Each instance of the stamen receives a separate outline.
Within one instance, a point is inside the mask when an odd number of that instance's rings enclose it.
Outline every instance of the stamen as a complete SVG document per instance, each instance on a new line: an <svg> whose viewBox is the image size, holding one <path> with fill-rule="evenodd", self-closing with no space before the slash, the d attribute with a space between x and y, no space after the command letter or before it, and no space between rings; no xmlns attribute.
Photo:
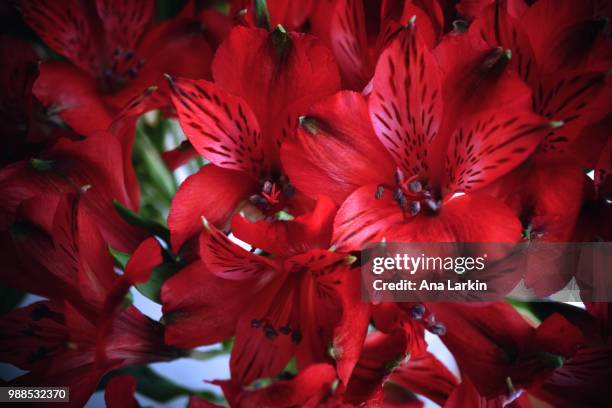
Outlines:
<svg viewBox="0 0 612 408"><path fill-rule="evenodd" d="M430 332L439 336L443 336L446 332L446 328L444 324L440 322L435 322L434 324L427 328Z"/></svg>
<svg viewBox="0 0 612 408"><path fill-rule="evenodd" d="M259 328L261 325L261 321L256 319L253 319L251 322L251 327L255 328Z"/></svg>
<svg viewBox="0 0 612 408"><path fill-rule="evenodd" d="M420 211L421 209L421 205L419 201L414 201L410 203L410 212L411 216L413 216L417 215Z"/></svg>
<svg viewBox="0 0 612 408"><path fill-rule="evenodd" d="M379 200L383 198L385 187L382 185L378 185L375 194L375 199Z"/></svg>
<svg viewBox="0 0 612 408"><path fill-rule="evenodd" d="M419 303L419 304L414 305L410 310L410 317L415 320L419 320L422 319L426 311L426 309L424 305Z"/></svg>
<svg viewBox="0 0 612 408"><path fill-rule="evenodd" d="M291 339L295 344L299 344L300 343L302 339L302 335L300 330L294 330L291 335Z"/></svg>
<svg viewBox="0 0 612 408"><path fill-rule="evenodd" d="M272 339L276 337L278 337L278 333L271 324L266 324L263 329L264 331L265 336L270 339Z"/></svg>

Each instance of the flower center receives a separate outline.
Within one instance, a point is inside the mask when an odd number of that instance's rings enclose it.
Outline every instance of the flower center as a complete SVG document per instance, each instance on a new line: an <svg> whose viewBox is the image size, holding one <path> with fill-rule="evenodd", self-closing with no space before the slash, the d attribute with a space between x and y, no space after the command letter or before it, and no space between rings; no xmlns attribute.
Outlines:
<svg viewBox="0 0 612 408"><path fill-rule="evenodd" d="M263 213L267 215L281 211L284 209L295 193L295 188L284 178L282 177L275 181L268 179L263 182L260 192L249 197L249 202L256 207Z"/></svg>
<svg viewBox="0 0 612 408"><path fill-rule="evenodd" d="M134 60L134 51L130 49L128 50L117 48L113 52L109 66L103 70L103 82L105 87L110 91L115 91L125 85L129 81L137 77L145 63L145 59Z"/></svg>
<svg viewBox="0 0 612 408"><path fill-rule="evenodd" d="M379 200L383 197L385 190L388 189L392 191L394 201L396 202L402 211L405 219L413 217L424 211L430 214L435 214L441 209L441 201L436 198L432 190L428 185L426 180L417 174L407 178L402 170L398 168L395 173L396 186L387 186L382 184L378 186L374 197Z"/></svg>

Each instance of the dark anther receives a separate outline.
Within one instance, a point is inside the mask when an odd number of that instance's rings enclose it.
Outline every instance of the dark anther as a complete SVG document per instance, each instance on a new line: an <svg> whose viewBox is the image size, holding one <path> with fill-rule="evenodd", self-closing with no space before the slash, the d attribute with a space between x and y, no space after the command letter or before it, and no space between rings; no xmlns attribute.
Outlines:
<svg viewBox="0 0 612 408"><path fill-rule="evenodd" d="M249 197L249 202L250 200L251 204L258 206L263 206L267 205L267 201L260 195L258 194L254 194Z"/></svg>
<svg viewBox="0 0 612 408"><path fill-rule="evenodd" d="M265 336L270 339L272 339L278 336L278 333L271 324L266 324L263 329L264 331Z"/></svg>
<svg viewBox="0 0 612 408"><path fill-rule="evenodd" d="M394 191L393 198L397 203L400 203L402 198L405 198L402 190L398 188Z"/></svg>
<svg viewBox="0 0 612 408"><path fill-rule="evenodd" d="M408 211L409 204L407 198L402 194L399 199L398 202L401 209L404 212Z"/></svg>
<svg viewBox="0 0 612 408"><path fill-rule="evenodd" d="M30 313L30 318L35 321L37 321L45 317L49 317L53 316L53 315L50 309L46 306L42 304L37 304L34 308Z"/></svg>
<svg viewBox="0 0 612 408"><path fill-rule="evenodd" d="M294 330L291 335L291 339L295 344L299 344L300 343L302 339L302 335L300 330Z"/></svg>
<svg viewBox="0 0 612 408"><path fill-rule="evenodd" d="M291 329L287 326L281 326L280 325L279 330L283 335L288 335L291 331Z"/></svg>
<svg viewBox="0 0 612 408"><path fill-rule="evenodd" d="M440 203L437 201L433 199L427 199L425 202L431 211L435 212L439 211L440 207Z"/></svg>
<svg viewBox="0 0 612 408"><path fill-rule="evenodd" d="M138 73L138 69L136 67L132 67L128 70L128 74L132 79L136 77Z"/></svg>
<svg viewBox="0 0 612 408"><path fill-rule="evenodd" d="M424 316L426 310L424 305L419 303L419 304L414 305L410 310L410 316L412 319L419 320Z"/></svg>
<svg viewBox="0 0 612 408"><path fill-rule="evenodd" d="M382 199L384 194L384 191L385 189L383 185L378 185L375 194L375 198L378 200Z"/></svg>
<svg viewBox="0 0 612 408"><path fill-rule="evenodd" d="M421 208L421 206L420 202L416 201L414 201L410 203L410 212L411 216L415 216L416 215L420 212Z"/></svg>
<svg viewBox="0 0 612 408"><path fill-rule="evenodd" d="M446 328L444 324L440 322L436 322L428 328L430 332L439 336L443 336L446 332Z"/></svg>
<svg viewBox="0 0 612 408"><path fill-rule="evenodd" d="M288 184L284 187L283 194L284 194L286 198L290 199L294 196L295 192L295 188L292 184Z"/></svg>
<svg viewBox="0 0 612 408"><path fill-rule="evenodd" d="M414 193L418 193L422 191L422 184L417 180L413 180L415 181L410 182L408 186L410 192Z"/></svg>
<svg viewBox="0 0 612 408"><path fill-rule="evenodd" d="M132 50L128 50L124 55L124 59L127 61L129 61L134 55L134 51Z"/></svg>
<svg viewBox="0 0 612 408"><path fill-rule="evenodd" d="M256 319L253 319L251 322L251 327L255 328L259 328L261 325L261 321Z"/></svg>
<svg viewBox="0 0 612 408"><path fill-rule="evenodd" d="M273 183L272 182L268 180L269 181L265 181L262 188L262 192L269 194L272 192Z"/></svg>

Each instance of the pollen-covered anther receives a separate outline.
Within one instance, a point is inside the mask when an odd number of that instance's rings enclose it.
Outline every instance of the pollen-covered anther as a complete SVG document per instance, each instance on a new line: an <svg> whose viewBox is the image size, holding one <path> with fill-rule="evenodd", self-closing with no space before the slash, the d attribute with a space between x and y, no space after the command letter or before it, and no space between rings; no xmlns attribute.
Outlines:
<svg viewBox="0 0 612 408"><path fill-rule="evenodd" d="M415 320L419 320L422 319L425 314L426 310L425 306L424 305L419 303L412 306L409 313L410 313L410 317Z"/></svg>

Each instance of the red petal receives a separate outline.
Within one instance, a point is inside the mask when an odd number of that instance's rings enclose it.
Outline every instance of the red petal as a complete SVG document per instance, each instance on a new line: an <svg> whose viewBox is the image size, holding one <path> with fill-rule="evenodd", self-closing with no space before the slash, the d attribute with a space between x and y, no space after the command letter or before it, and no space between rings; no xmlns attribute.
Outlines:
<svg viewBox="0 0 612 408"><path fill-rule="evenodd" d="M570 239L586 193L585 175L580 167L564 158L557 159L553 158L536 157L489 186L487 192L502 200L509 206L514 209L521 220L526 224L531 225L532 238L544 241L553 241L566 242Z"/></svg>
<svg viewBox="0 0 612 408"><path fill-rule="evenodd" d="M126 266L124 277L129 280L130 283L134 284L146 282L149 278L152 269L163 262L160 245L155 238L148 238L139 245L131 256Z"/></svg>
<svg viewBox="0 0 612 408"><path fill-rule="evenodd" d="M458 382L457 378L432 354L428 352L420 356L411 357L407 362L403 363L392 372L389 378L390 381L420 395L424 396L440 405L444 404Z"/></svg>
<svg viewBox="0 0 612 408"><path fill-rule="evenodd" d="M475 115L472 119L460 123L451 137L446 156L446 178L445 187L448 192L476 190L485 186L519 165L533 152L550 127L542 118L525 110L492 110Z"/></svg>
<svg viewBox="0 0 612 408"><path fill-rule="evenodd" d="M167 151L162 154L162 157L166 165L170 171L173 171L192 160L199 156L189 141L183 141L179 146L174 149Z"/></svg>
<svg viewBox="0 0 612 408"><path fill-rule="evenodd" d="M330 246L333 221L336 211L336 206L328 197L319 197L315 209L311 212L301 215L290 221L275 221L263 220L253 223L242 216L235 216L232 221L232 231L237 238L267 252L276 256L285 256L302 253L314 248L326 248Z"/></svg>
<svg viewBox="0 0 612 408"><path fill-rule="evenodd" d="M58 53L65 56L80 68L95 77L101 70L101 56L99 52L101 45L100 41L95 36L90 25L91 21L81 3L76 0L59 1L51 0L23 0L20 5L25 21L32 27L48 46Z"/></svg>
<svg viewBox="0 0 612 408"><path fill-rule="evenodd" d="M373 81L373 89L369 104L371 117L374 129L378 137L392 155L396 162L407 175L418 175L424 173L427 169L428 148L437 134L442 116L442 96L437 65L418 34L414 25L410 25L407 29L401 31L398 36L380 56Z"/></svg>
<svg viewBox="0 0 612 408"><path fill-rule="evenodd" d="M512 7L517 8L518 4L522 3L522 0L508 2L508 7L496 6L487 7L484 12L473 23L470 27L469 35L473 37L480 37L491 47L503 47L504 50L510 50L512 55L508 64L526 83L532 83L534 76L538 75L536 62L529 38L525 30L520 21L516 17L523 13L513 14Z"/></svg>
<svg viewBox="0 0 612 408"><path fill-rule="evenodd" d="M213 344L231 337L234 333L238 318L248 305L252 298L244 295L251 292L253 283L248 280L243 282L226 280L213 275L200 260L182 269L164 283L161 294L164 315L167 322L165 333L166 343L181 347L195 347L208 344Z"/></svg>
<svg viewBox="0 0 612 408"><path fill-rule="evenodd" d="M316 406L329 392L333 382L336 378L334 368L328 364L314 364L301 371L297 376L290 380L286 380L278 381L269 386L259 390L242 392L238 397L240 406L245 408L264 407Z"/></svg>
<svg viewBox="0 0 612 408"><path fill-rule="evenodd" d="M313 197L323 193L333 199L337 204L341 204L348 195L362 185L373 183L392 183L395 167L389 154L377 138L371 127L366 99L358 93L343 91L325 99L312 107L298 128L297 138L284 141L281 153L283 166L291 181L299 190Z"/></svg>
<svg viewBox="0 0 612 408"><path fill-rule="evenodd" d="M565 361L563 367L554 371L542 386L529 391L536 397L554 406L564 407L579 406L597 406L606 401L610 401L612 397L612 390L609 386L609 380L612 376L612 366L604 363L612 358L612 349L608 346L580 349L575 357Z"/></svg>
<svg viewBox="0 0 612 408"><path fill-rule="evenodd" d="M256 286L251 279L251 289L241 295L249 297L252 301L242 313L236 327L236 338L233 347L230 362L232 378L241 384L248 385L257 379L277 376L288 363L295 353L298 346L292 339L292 335L280 333L280 326L284 325L288 327L300 329L304 333L301 320L297 313L305 305L300 305L299 301L308 302L308 298L301 300L301 293L300 282L306 286L307 282L296 280L289 280L284 276L279 276L269 281L261 290L256 290L263 285L261 280ZM276 331L276 335L267 336L264 331L268 324ZM306 343L306 339L302 339L299 346L310 348L310 344ZM253 321L259 321L261 326L253 326ZM322 344L318 336L315 341L318 345ZM314 317L309 316L309 320Z"/></svg>
<svg viewBox="0 0 612 408"><path fill-rule="evenodd" d="M361 280L359 276L360 270L356 268L349 271L343 282L338 288L338 292L342 300L342 318L334 330L333 343L334 357L336 361L336 367L340 381L346 386L359 359L367 332L370 318L370 305L361 300Z"/></svg>
<svg viewBox="0 0 612 408"><path fill-rule="evenodd" d="M141 406L134 397L136 390L136 381L131 375L119 375L111 378L107 383L104 395L105 402L107 408L137 408Z"/></svg>
<svg viewBox="0 0 612 408"><path fill-rule="evenodd" d="M178 79L171 81L173 91L172 98L182 127L195 149L203 156L219 167L245 172L257 179L267 167L264 155L262 138L259 125L255 116L243 99L233 96L218 86L207 81L199 80Z"/></svg>
<svg viewBox="0 0 612 408"><path fill-rule="evenodd" d="M200 254L208 269L214 274L225 279L234 280L242 280L269 275L278 267L275 261L269 259L252 253L243 249L232 241L225 235L213 226L207 225L207 230L202 232L200 240Z"/></svg>
<svg viewBox="0 0 612 408"><path fill-rule="evenodd" d="M289 33L281 59L274 44L274 35L285 35L278 33L268 33L264 30L235 27L216 52L212 69L215 82L231 93L244 99L254 112L260 127L267 158L273 165L279 162L278 150L283 140L294 135L297 118L316 101L337 91L340 85L339 77L336 65L330 52L313 37L301 34Z"/></svg>
<svg viewBox="0 0 612 408"><path fill-rule="evenodd" d="M534 330L513 307L505 303L497 303L484 306L478 306L459 304L430 303L427 308L435 314L436 319L444 324L447 330L445 335L440 338L449 349L464 372L473 380L476 387L482 395L489 397L505 393L507 389L506 382L514 363L513 359L523 350L533 334ZM478 353L473 352L478 349Z"/></svg>
<svg viewBox="0 0 612 408"><path fill-rule="evenodd" d="M33 87L33 92L43 105L52 111L57 111L61 118L77 133L83 135L91 135L94 131L106 130L111 123L113 116L113 110L105 104L98 90L95 80L83 72L65 62L57 61L48 61L40 65L40 74Z"/></svg>
<svg viewBox="0 0 612 408"><path fill-rule="evenodd" d="M552 121L559 121L564 124L559 129L550 129L540 149L545 152L562 153L568 150L569 144L576 140L585 126L603 117L609 111L610 87L606 80L606 74L595 72L569 72L568 71L538 78L534 84L533 107L534 111Z"/></svg>
<svg viewBox="0 0 612 408"><path fill-rule="evenodd" d="M212 224L220 228L224 227L236 210L240 202L248 198L249 194L255 190L255 183L247 174L218 167L212 164L207 164L196 173L187 178L180 186L173 200L168 219L168 223L171 233L172 246L177 252L185 242L185 241L199 233L202 229L202 222L201 217L203 216Z"/></svg>
<svg viewBox="0 0 612 408"><path fill-rule="evenodd" d="M567 69L583 69L587 67L589 60L589 53L600 44L605 43L603 26L596 28L595 2L591 0L564 2L560 3L554 0L545 0L537 2L526 11L521 19L523 24L529 35L540 70L545 74Z"/></svg>
<svg viewBox="0 0 612 408"><path fill-rule="evenodd" d="M331 48L341 70L343 80L347 88L358 91L362 90L370 79L374 70L374 62L370 59L366 27L366 20L363 1L339 0L336 4L331 20L330 30L331 34Z"/></svg>
<svg viewBox="0 0 612 408"><path fill-rule="evenodd" d="M135 49L136 44L147 26L151 21L154 15L155 10L154 3L147 0L138 0L126 2L113 0L96 0L96 11L102 23L106 36L107 46L109 50L119 49L124 52Z"/></svg>
<svg viewBox="0 0 612 408"><path fill-rule="evenodd" d="M445 408L462 408L467 406L477 408L498 408L503 407L500 401L498 405L495 401L488 401L487 398L481 396L469 377L465 377L459 386L456 386L448 399L444 405Z"/></svg>
<svg viewBox="0 0 612 408"><path fill-rule="evenodd" d="M563 356L568 358L574 356L578 350L585 342L585 338L580 330L561 315L562 314L555 313L543 321L537 328L533 342L532 348L536 351L544 351Z"/></svg>
<svg viewBox="0 0 612 408"><path fill-rule="evenodd" d="M403 357L405 346L404 336L398 332L392 335L388 335L381 332L373 332L367 336L358 362L353 372L344 397L345 401L354 404L359 404L372 398L382 384L383 380L387 373L386 367L389 362L393 361L399 357Z"/></svg>
<svg viewBox="0 0 612 408"><path fill-rule="evenodd" d="M361 187L348 197L339 209L334 222L334 229L332 243L341 251L361 250L361 245L368 242L375 242L382 239L390 228L401 223L404 219L401 210L388 192L379 200L375 200L376 186L372 184Z"/></svg>

